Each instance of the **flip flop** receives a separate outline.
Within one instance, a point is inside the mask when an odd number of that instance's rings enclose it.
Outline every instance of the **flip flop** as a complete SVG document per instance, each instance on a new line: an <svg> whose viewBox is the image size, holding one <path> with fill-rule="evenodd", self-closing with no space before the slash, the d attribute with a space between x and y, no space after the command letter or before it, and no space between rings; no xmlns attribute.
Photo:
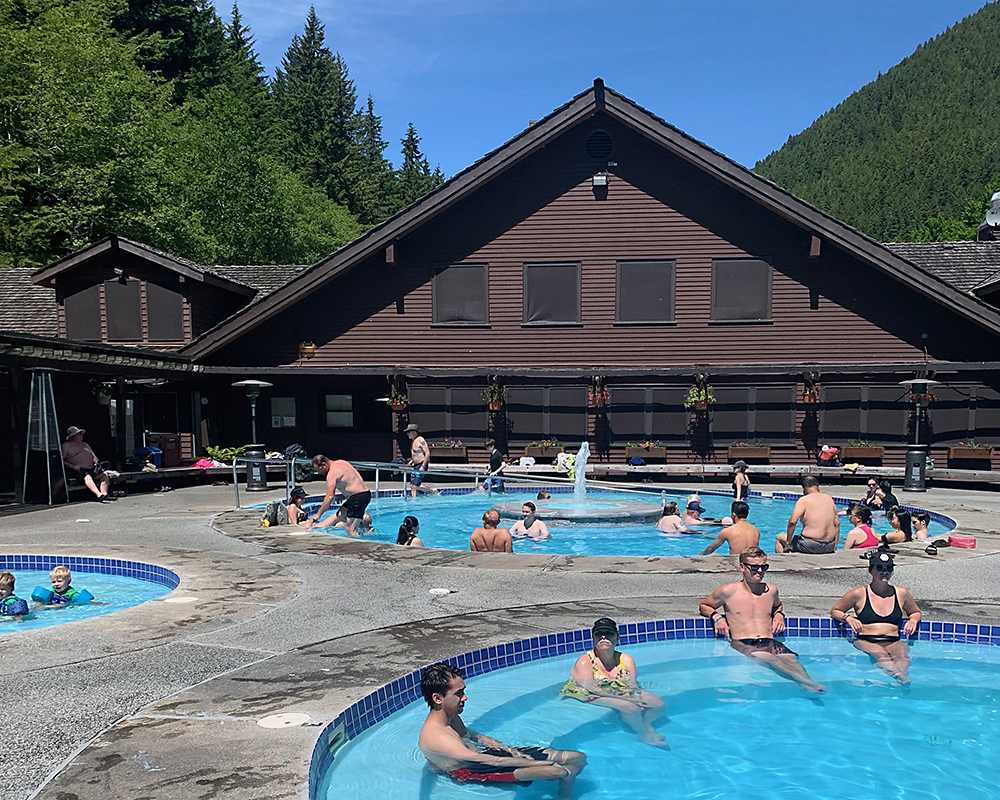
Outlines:
<svg viewBox="0 0 1000 800"><path fill-rule="evenodd" d="M938 554L938 547L934 544L930 544L925 548L925 552L929 555L934 556Z"/></svg>
<svg viewBox="0 0 1000 800"><path fill-rule="evenodd" d="M943 547L949 547L952 545L948 539L939 539L932 542L932 546L940 548Z"/></svg>

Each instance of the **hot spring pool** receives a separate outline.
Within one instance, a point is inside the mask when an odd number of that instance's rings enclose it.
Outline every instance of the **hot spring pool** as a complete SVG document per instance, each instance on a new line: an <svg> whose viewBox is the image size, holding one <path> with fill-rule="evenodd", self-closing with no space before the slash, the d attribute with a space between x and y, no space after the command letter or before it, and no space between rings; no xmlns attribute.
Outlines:
<svg viewBox="0 0 1000 800"><path fill-rule="evenodd" d="M382 496L373 499L368 508L376 530L364 535L364 539L394 543L403 518L408 515L416 516L420 523L420 537L427 547L468 550L470 533L482 523L482 514L498 502L536 500L538 487L528 490L513 490L488 497L482 491L446 490L439 496L422 495L414 500L395 496ZM528 538L514 538L515 553L633 556L696 555L716 537L720 526L705 527L705 534L664 534L656 530L655 525L597 524L579 525L549 522L550 539L537 542ZM761 530L761 548L774 553L774 537L785 530L794 505L794 494L783 497L751 497L749 521ZM588 499L598 506L627 501L648 503L653 510L660 507L660 493L622 492L588 489ZM703 516L722 518L730 513L731 496L701 492L700 497L705 510ZM564 487L550 487L554 507L565 508L573 506L572 493ZM930 526L931 537L945 536L955 525L935 513ZM890 531L891 526L878 514L872 526L878 534ZM685 507L687 494L674 491L667 492L667 499ZM852 527L845 517L841 517L841 542ZM325 532L343 535L343 528L323 528ZM837 498L839 505L846 506L847 499ZM546 520L540 509L539 518ZM313 511L319 505L311 503Z"/></svg>
<svg viewBox="0 0 1000 800"><path fill-rule="evenodd" d="M10 570L16 578L15 594L33 606L30 596L36 586L51 587L49 573L57 564L69 567L72 573L72 586L80 590L87 589L99 601L108 605L70 604L62 608L32 610L21 624L10 618L0 618L0 635L92 618L135 606L168 593L179 584L179 577L170 570L147 564L116 559L46 556L0 556L0 570Z"/></svg>
<svg viewBox="0 0 1000 800"><path fill-rule="evenodd" d="M667 718L657 724L672 749L664 752L638 743L613 711L557 697L577 654L571 653L513 666L471 678L484 667L467 670L468 698L463 718L468 726L510 744L552 746L586 752L589 762L575 783L575 797L585 800L723 798L799 800L870 800L875 797L937 800L993 798L1000 779L1000 691L994 678L1000 665L1000 648L927 639L966 638L961 624L962 635L941 634L943 623L921 624L921 640L912 645L911 687L903 688L886 676L824 620L800 620L828 638L791 636L785 639L814 678L828 686L828 694L813 700L790 682L738 655L722 640L692 639L620 645L636 659L641 684L665 699ZM518 790L456 783L430 770L415 743L428 708L420 698L349 741L314 776L312 797L321 800L363 795L388 800L462 800L468 798L546 798L554 796L556 785L543 781ZM666 622L694 626L695 619Z"/></svg>

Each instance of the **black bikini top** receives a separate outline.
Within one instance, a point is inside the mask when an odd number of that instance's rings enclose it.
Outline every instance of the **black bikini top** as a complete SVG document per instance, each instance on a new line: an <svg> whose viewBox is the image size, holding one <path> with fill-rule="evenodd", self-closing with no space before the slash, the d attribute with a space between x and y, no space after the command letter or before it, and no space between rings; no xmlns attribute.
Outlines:
<svg viewBox="0 0 1000 800"><path fill-rule="evenodd" d="M885 624L899 625L903 618L903 612L899 604L898 595L894 589L894 606L892 611L886 616L882 616L876 613L873 608L870 601L870 595L867 585L865 588L866 597L866 601L861 611L857 613L857 618L863 625L876 624L880 623Z"/></svg>

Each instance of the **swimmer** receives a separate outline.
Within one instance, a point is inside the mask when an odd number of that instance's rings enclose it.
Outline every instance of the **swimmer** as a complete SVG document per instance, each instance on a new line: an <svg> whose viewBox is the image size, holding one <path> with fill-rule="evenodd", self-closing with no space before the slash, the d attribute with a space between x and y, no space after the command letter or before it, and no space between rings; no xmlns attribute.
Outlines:
<svg viewBox="0 0 1000 800"><path fill-rule="evenodd" d="M896 544L912 541L914 537L911 522L911 517L909 512L898 507L893 507L887 512L886 517L894 529L890 533L883 535L882 539L884 543Z"/></svg>
<svg viewBox="0 0 1000 800"><path fill-rule="evenodd" d="M848 519L855 527L847 534L842 550L857 548L876 548L879 544L879 540L871 527L872 518L871 509L860 503L852 504L848 511Z"/></svg>
<svg viewBox="0 0 1000 800"><path fill-rule="evenodd" d="M420 547L424 547L422 540L418 537L419 529L419 523L416 517L412 516L406 516L402 524L399 528L396 544L401 546Z"/></svg>
<svg viewBox="0 0 1000 800"><path fill-rule="evenodd" d="M586 755L578 751L531 747L515 748L466 727L461 718L467 699L462 670L450 664L438 663L428 667L421 677L421 692L430 709L419 735L418 747L433 767L460 782L511 784L542 780L559 782L558 798L565 800L572 797L573 782L586 763Z"/></svg>
<svg viewBox="0 0 1000 800"><path fill-rule="evenodd" d="M527 537L539 541L549 538L550 534L546 524L535 517L536 505L527 500L522 506L522 519L516 521L509 530L512 537Z"/></svg>
<svg viewBox="0 0 1000 800"><path fill-rule="evenodd" d="M910 664L909 644L900 638L899 624L905 617L904 636L913 636L917 631L922 615L910 592L902 587L893 587L889 582L894 572L894 561L891 552L873 552L869 562L870 585L853 588L835 604L830 613L834 620L846 623L856 635L854 646L872 657L878 667L903 684L911 683L908 673ZM854 617L848 613L853 610Z"/></svg>
<svg viewBox="0 0 1000 800"><path fill-rule="evenodd" d="M749 547L759 547L760 531L747 521L750 509L748 504L741 500L733 501L731 506L732 524L722 529L717 538L698 555L707 555L711 554L724 544L728 544L730 554L741 553Z"/></svg>
<svg viewBox="0 0 1000 800"><path fill-rule="evenodd" d="M55 608L64 608L73 603L81 604L88 603L96 605L107 605L107 603L98 603L90 592L86 590L78 590L71 586L71 571L63 565L58 565L50 572L51 590L38 586L33 592L31 596L36 602L36 607Z"/></svg>
<svg viewBox="0 0 1000 800"><path fill-rule="evenodd" d="M371 515L365 512L358 524L358 532L361 534L373 532L373 519ZM332 526L338 528L347 526L344 521L338 521Z"/></svg>
<svg viewBox="0 0 1000 800"><path fill-rule="evenodd" d="M541 500L547 499L551 499L551 495L548 491L544 490L539 490L536 499Z"/></svg>
<svg viewBox="0 0 1000 800"><path fill-rule="evenodd" d="M10 571L0 571L0 619L12 619L21 624L29 611L28 605L26 601L14 595L16 578Z"/></svg>
<svg viewBox="0 0 1000 800"><path fill-rule="evenodd" d="M812 680L798 659L796 653L773 637L785 631L784 614L776 585L763 581L768 567L766 554L758 548L750 547L739 555L739 566L742 576L741 581L720 586L701 602L698 612L712 620L716 635L730 638L731 647L752 660L763 662L782 676L796 682L804 691L814 694L824 694L827 687Z"/></svg>
<svg viewBox="0 0 1000 800"><path fill-rule="evenodd" d="M676 502L671 501L664 505L661 517L657 522L656 529L664 533L685 533L686 531L680 516L679 508Z"/></svg>
<svg viewBox="0 0 1000 800"><path fill-rule="evenodd" d="M492 552L509 553L513 552L511 535L509 529L499 527L500 518L497 511L490 509L483 514L483 527L476 527L470 538L470 550L482 552Z"/></svg>
<svg viewBox="0 0 1000 800"><path fill-rule="evenodd" d="M619 640L618 627L614 620L603 618L595 622L592 631L594 648L578 658L571 671L571 677L561 690L560 695L616 710L627 726L637 734L640 742L659 747L668 747L664 736L656 731L652 723L664 714L665 704L661 698L637 685L637 670L633 657L615 650Z"/></svg>
<svg viewBox="0 0 1000 800"><path fill-rule="evenodd" d="M925 539L930 538L928 527L930 522L930 516L927 512L919 511L911 514L911 519L914 539Z"/></svg>

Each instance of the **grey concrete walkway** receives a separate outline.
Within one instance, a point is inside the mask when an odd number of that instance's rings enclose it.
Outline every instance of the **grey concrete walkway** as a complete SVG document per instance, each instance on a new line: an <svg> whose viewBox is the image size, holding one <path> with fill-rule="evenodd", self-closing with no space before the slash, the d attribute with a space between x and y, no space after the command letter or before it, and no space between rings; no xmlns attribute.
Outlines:
<svg viewBox="0 0 1000 800"><path fill-rule="evenodd" d="M319 730L347 705L392 678L434 660L486 644L587 625L597 616L610 615L624 621L696 614L697 601L732 575L729 557L635 559L516 556L413 550L290 530L260 530L250 512L232 512L232 488L198 487L164 494L126 498L114 504L79 504L0 519L0 547L5 553L104 554L161 564L181 574L181 586L163 599L98 619L0 636L0 690L11 702L0 782L10 799L34 796L64 800L123 798L303 798L310 752ZM981 541L977 551L944 550L932 559L917 545L903 547L896 579L913 590L928 619L999 620L1000 537L992 533L1000 501L997 493L938 489L904 499L952 515ZM855 554L824 557L772 557L774 578L792 615L825 615L834 600L865 577ZM307 726L266 730L255 723L262 717L287 710L308 714ZM450 588L453 593L437 598L428 589Z"/></svg>

